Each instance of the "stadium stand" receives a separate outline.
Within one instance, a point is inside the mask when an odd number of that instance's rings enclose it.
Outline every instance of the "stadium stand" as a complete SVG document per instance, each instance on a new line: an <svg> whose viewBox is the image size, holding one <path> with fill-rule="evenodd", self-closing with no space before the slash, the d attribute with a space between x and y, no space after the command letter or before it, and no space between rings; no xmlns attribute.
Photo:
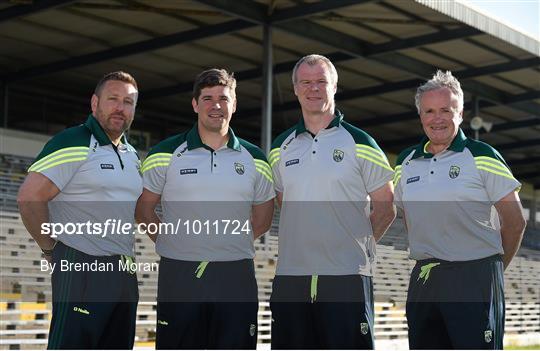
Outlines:
<svg viewBox="0 0 540 351"><path fill-rule="evenodd" d="M18 213L15 200L17 192L31 159L7 155L0 155L2 209L0 216L0 349L45 349L51 315L51 289L49 272L41 270L41 252L24 227ZM398 218L389 231L377 246L377 261L374 278L376 320L375 336L379 346L394 342L406 343L407 329L405 305L409 275L413 262L408 259L406 234L402 220ZM537 273L540 269L540 252L531 246L522 247L505 274L506 298L506 330L508 336L540 335L540 278ZM271 336L271 313L269 307L269 300L278 252L278 239L276 235L279 215L277 209L270 233L256 241L256 275L259 287L259 345L269 345ZM137 317L136 348L153 348L155 337L156 301L158 271L138 273L140 294ZM141 262L159 262L159 258L155 253L152 243L143 235L136 239L136 261Z"/></svg>

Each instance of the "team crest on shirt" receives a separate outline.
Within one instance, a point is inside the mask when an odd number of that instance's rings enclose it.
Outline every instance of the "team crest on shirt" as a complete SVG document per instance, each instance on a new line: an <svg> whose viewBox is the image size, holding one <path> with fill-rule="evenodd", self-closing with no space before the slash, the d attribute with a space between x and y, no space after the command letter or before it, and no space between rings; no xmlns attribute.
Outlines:
<svg viewBox="0 0 540 351"><path fill-rule="evenodd" d="M452 165L449 170L449 177L452 179L454 179L458 177L460 172L460 167L453 165Z"/></svg>
<svg viewBox="0 0 540 351"><path fill-rule="evenodd" d="M338 149L334 149L333 154L333 160L336 162L341 162L343 160L344 156L344 152Z"/></svg>
<svg viewBox="0 0 540 351"><path fill-rule="evenodd" d="M484 334L484 338L486 343L490 343L492 340L493 333L492 330L485 330Z"/></svg>
<svg viewBox="0 0 540 351"><path fill-rule="evenodd" d="M235 162L235 164L234 162L235 170L239 175L243 175L245 173L245 169L243 164Z"/></svg>
<svg viewBox="0 0 540 351"><path fill-rule="evenodd" d="M369 326L368 323L361 323L360 328L362 334L365 335L367 334L369 330Z"/></svg>

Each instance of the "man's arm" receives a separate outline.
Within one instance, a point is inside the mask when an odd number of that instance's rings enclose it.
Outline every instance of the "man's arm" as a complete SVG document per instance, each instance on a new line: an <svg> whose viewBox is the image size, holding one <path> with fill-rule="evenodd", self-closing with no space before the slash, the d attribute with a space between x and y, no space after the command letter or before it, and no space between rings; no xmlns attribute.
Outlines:
<svg viewBox="0 0 540 351"><path fill-rule="evenodd" d="M526 221L523 215L521 203L518 195L516 191L513 191L494 204L499 215L501 227L501 232L502 244L504 252L503 258L504 268L507 268L520 246L526 224Z"/></svg>
<svg viewBox="0 0 540 351"><path fill-rule="evenodd" d="M281 192L276 192L277 196L276 197L277 203L280 208L282 207L283 195L283 193Z"/></svg>
<svg viewBox="0 0 540 351"><path fill-rule="evenodd" d="M17 200L22 220L26 228L41 249L47 250L51 250L54 246L56 242L50 235L41 234L41 228L43 223L49 222L48 202L54 198L60 191L56 185L47 177L37 172L30 172L21 186L18 195ZM51 259L48 255L47 259Z"/></svg>
<svg viewBox="0 0 540 351"><path fill-rule="evenodd" d="M253 232L254 239L256 239L260 236L265 233L270 229L272 221L274 209L274 201L273 199L263 203L252 206L251 221Z"/></svg>
<svg viewBox="0 0 540 351"><path fill-rule="evenodd" d="M369 194L372 202L372 211L370 215L370 220L372 227L373 235L377 243L381 238L394 220L396 215L396 210L393 201L393 187L391 182L389 182Z"/></svg>
<svg viewBox="0 0 540 351"><path fill-rule="evenodd" d="M151 223L157 224L161 223L160 219L155 212L155 209L161 198L161 195L152 192L144 188L142 193L139 198L136 205L135 216L136 221L140 224L143 223L147 226ZM146 233L151 240L155 243L156 242L158 233L151 234L147 231Z"/></svg>

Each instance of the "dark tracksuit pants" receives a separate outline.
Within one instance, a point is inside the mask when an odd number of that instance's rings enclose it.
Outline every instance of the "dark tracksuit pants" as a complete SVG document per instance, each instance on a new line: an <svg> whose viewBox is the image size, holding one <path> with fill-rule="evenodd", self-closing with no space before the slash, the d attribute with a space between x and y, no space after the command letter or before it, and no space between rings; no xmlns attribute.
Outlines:
<svg viewBox="0 0 540 351"><path fill-rule="evenodd" d="M334 276L324 275L322 276L275 276L270 305L272 313L272 334L271 345L272 349L374 349L373 331L374 325L374 309L372 277L357 275Z"/></svg>
<svg viewBox="0 0 540 351"><path fill-rule="evenodd" d="M451 262L434 259L421 260L417 262L411 274L406 309L408 325L409 345L410 349L503 349L503 344L505 313L503 265L500 255L477 260L458 262Z"/></svg>
<svg viewBox="0 0 540 351"><path fill-rule="evenodd" d="M89 255L58 242L53 251L53 263L57 263L52 278L53 302L53 315L49 332L48 349L132 349L134 343L136 315L138 299L138 287L136 273L119 269L119 261L126 262L132 262L131 258L119 255L109 256L95 256ZM77 271L75 266L68 267L67 263L81 264L94 262L101 263L107 268L112 267L113 271ZM63 262L65 268L72 268L61 271Z"/></svg>
<svg viewBox="0 0 540 351"><path fill-rule="evenodd" d="M258 293L253 260L249 259L223 262L199 262L175 260L161 257L158 290L156 349L255 349L257 340Z"/></svg>

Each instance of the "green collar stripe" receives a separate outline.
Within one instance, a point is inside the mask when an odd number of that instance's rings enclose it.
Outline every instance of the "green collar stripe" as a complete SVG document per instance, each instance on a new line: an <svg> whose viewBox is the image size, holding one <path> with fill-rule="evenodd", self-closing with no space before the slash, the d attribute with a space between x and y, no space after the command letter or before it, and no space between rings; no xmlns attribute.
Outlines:
<svg viewBox="0 0 540 351"><path fill-rule="evenodd" d="M335 116L326 129L328 129L339 126L342 123L343 119L343 114L338 110L335 111ZM308 131L307 130L305 126L304 119L303 117L302 117L296 126L296 136Z"/></svg>
<svg viewBox="0 0 540 351"><path fill-rule="evenodd" d="M87 119L87 120L84 125L89 129L96 139L100 145L101 146L112 144L111 140L110 139L104 131L99 123L95 117L91 114L90 114ZM124 135L121 142L125 143L125 136Z"/></svg>
<svg viewBox="0 0 540 351"><path fill-rule="evenodd" d="M203 143L199 133L198 132L198 124L196 123L188 133L186 137L188 150L191 150L202 147L209 149L211 149ZM240 142L233 132L232 128L229 127L228 133L229 137L229 140L226 147L233 149L237 151L241 151Z"/></svg>
<svg viewBox="0 0 540 351"><path fill-rule="evenodd" d="M456 136L453 140L448 149L455 152L463 152L467 142L467 138L460 127ZM434 154L427 152L427 147L429 143L429 140L427 136L425 136L417 147L412 159L420 158L421 157L428 158L432 158Z"/></svg>

